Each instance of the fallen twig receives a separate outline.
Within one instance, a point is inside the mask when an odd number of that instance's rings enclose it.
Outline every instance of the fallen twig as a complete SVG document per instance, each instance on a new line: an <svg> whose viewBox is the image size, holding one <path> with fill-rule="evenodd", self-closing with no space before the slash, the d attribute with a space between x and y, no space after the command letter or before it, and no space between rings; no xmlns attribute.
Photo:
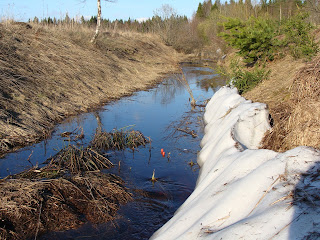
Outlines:
<svg viewBox="0 0 320 240"><path fill-rule="evenodd" d="M177 129L177 130L191 135L194 139L195 138L198 136L194 131L194 130L189 131L184 129L178 128Z"/></svg>

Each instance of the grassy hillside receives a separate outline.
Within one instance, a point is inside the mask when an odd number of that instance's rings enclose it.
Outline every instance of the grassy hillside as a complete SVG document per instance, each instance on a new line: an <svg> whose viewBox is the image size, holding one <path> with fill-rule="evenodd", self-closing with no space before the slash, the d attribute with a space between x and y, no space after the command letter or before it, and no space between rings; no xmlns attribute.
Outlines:
<svg viewBox="0 0 320 240"><path fill-rule="evenodd" d="M71 29L58 27L45 27L38 25L31 25L23 23L13 23L9 24L0 24L0 149L0 154L9 151L16 147L35 142L48 136L55 124L68 116L83 112L109 101L131 93L136 90L149 87L157 82L163 74L175 70L179 61L182 57L172 49L164 45L157 36L149 34L140 34L131 32L113 33L104 32L100 35L95 45L89 43L93 33L87 28L79 27Z"/></svg>

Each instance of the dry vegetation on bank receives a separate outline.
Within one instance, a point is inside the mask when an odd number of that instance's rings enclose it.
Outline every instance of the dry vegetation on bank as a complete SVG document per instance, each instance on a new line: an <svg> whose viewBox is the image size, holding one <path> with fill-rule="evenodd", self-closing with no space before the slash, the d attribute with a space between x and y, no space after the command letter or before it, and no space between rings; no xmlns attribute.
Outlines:
<svg viewBox="0 0 320 240"><path fill-rule="evenodd" d="M272 119L272 129L267 132L262 142L262 148L283 152L298 146L309 146L320 149L320 53L310 61L300 59L295 59L290 55L266 64L266 70L270 70L270 76L265 79L252 89L243 94L244 97L255 102L267 103ZM222 65L228 69L231 63L231 60L239 58L233 51Z"/></svg>
<svg viewBox="0 0 320 240"><path fill-rule="evenodd" d="M267 68L271 70L271 74L268 80L262 82L252 90L243 95L247 98L256 101L266 103L270 109L270 113L273 119L273 129L267 133L262 143L262 148L271 149L277 151L285 151L298 146L310 146L320 149L320 54L311 61L309 63L302 60L295 60L289 56L269 64Z"/></svg>
<svg viewBox="0 0 320 240"><path fill-rule="evenodd" d="M176 70L176 64L183 58L172 49L164 45L159 38L151 34L141 34L130 32L102 32L95 45L89 43L92 33L91 29L80 26L72 29L64 27L47 27L39 25L31 25L23 23L2 23L0 29L0 152L3 153L11 150L15 147L35 142L48 136L54 125L67 117L87 110L119 97L130 94L138 89L144 89L156 83L163 74Z"/></svg>

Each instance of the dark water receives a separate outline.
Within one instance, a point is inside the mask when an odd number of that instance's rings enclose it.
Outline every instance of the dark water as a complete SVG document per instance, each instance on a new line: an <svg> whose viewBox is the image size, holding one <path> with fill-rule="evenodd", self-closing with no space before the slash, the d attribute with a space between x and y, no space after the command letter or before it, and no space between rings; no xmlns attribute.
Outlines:
<svg viewBox="0 0 320 240"><path fill-rule="evenodd" d="M57 127L49 140L40 143L11 154L0 160L0 177L19 172L30 166L38 163L41 168L41 163L49 157L55 154L64 146L68 144L60 135L64 131L76 132L83 128L85 138L77 143L84 145L89 143L98 125L96 115L100 117L104 131L110 131L115 128L124 128L138 130L153 140L151 146L141 147L135 152L128 150L110 153L109 158L117 166L112 169L105 171L119 174L126 182L126 186L136 192L134 200L121 208L118 215L114 221L106 224L94 225L88 223L75 230L60 232L49 233L41 237L44 239L147 239L171 217L177 209L193 191L199 170L197 165L191 167L189 162L197 162L197 153L200 149L199 143L203 135L203 126L202 117L204 108L198 107L192 111L189 101L189 94L183 84L176 79L180 76L171 76L163 81L160 85L153 89L139 92L131 96L107 105L99 111L85 114L68 120ZM214 92L225 83L223 79L219 78L212 69L196 65L182 64L182 68L191 88L195 98L200 105L203 100L211 98ZM190 130L194 130L198 137L194 138L190 135L176 130L177 128ZM170 153L170 158L164 157L159 153L162 147L166 153ZM154 169L157 180L154 184L150 180Z"/></svg>

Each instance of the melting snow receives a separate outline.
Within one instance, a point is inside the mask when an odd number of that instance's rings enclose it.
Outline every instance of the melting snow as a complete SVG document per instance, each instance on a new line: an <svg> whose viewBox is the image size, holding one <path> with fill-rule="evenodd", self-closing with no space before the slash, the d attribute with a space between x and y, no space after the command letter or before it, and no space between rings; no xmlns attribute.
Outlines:
<svg viewBox="0 0 320 240"><path fill-rule="evenodd" d="M156 232L151 238L159 240L180 239L309 239L320 239L320 151L307 147L299 147L283 153L258 148L264 134L270 128L268 110L266 105L261 103L253 103L240 96L235 88L223 87L215 94L207 105L204 118L206 123L205 134L201 142L202 149L198 157L198 163L201 168L195 190L185 202L177 211L172 219Z"/></svg>

